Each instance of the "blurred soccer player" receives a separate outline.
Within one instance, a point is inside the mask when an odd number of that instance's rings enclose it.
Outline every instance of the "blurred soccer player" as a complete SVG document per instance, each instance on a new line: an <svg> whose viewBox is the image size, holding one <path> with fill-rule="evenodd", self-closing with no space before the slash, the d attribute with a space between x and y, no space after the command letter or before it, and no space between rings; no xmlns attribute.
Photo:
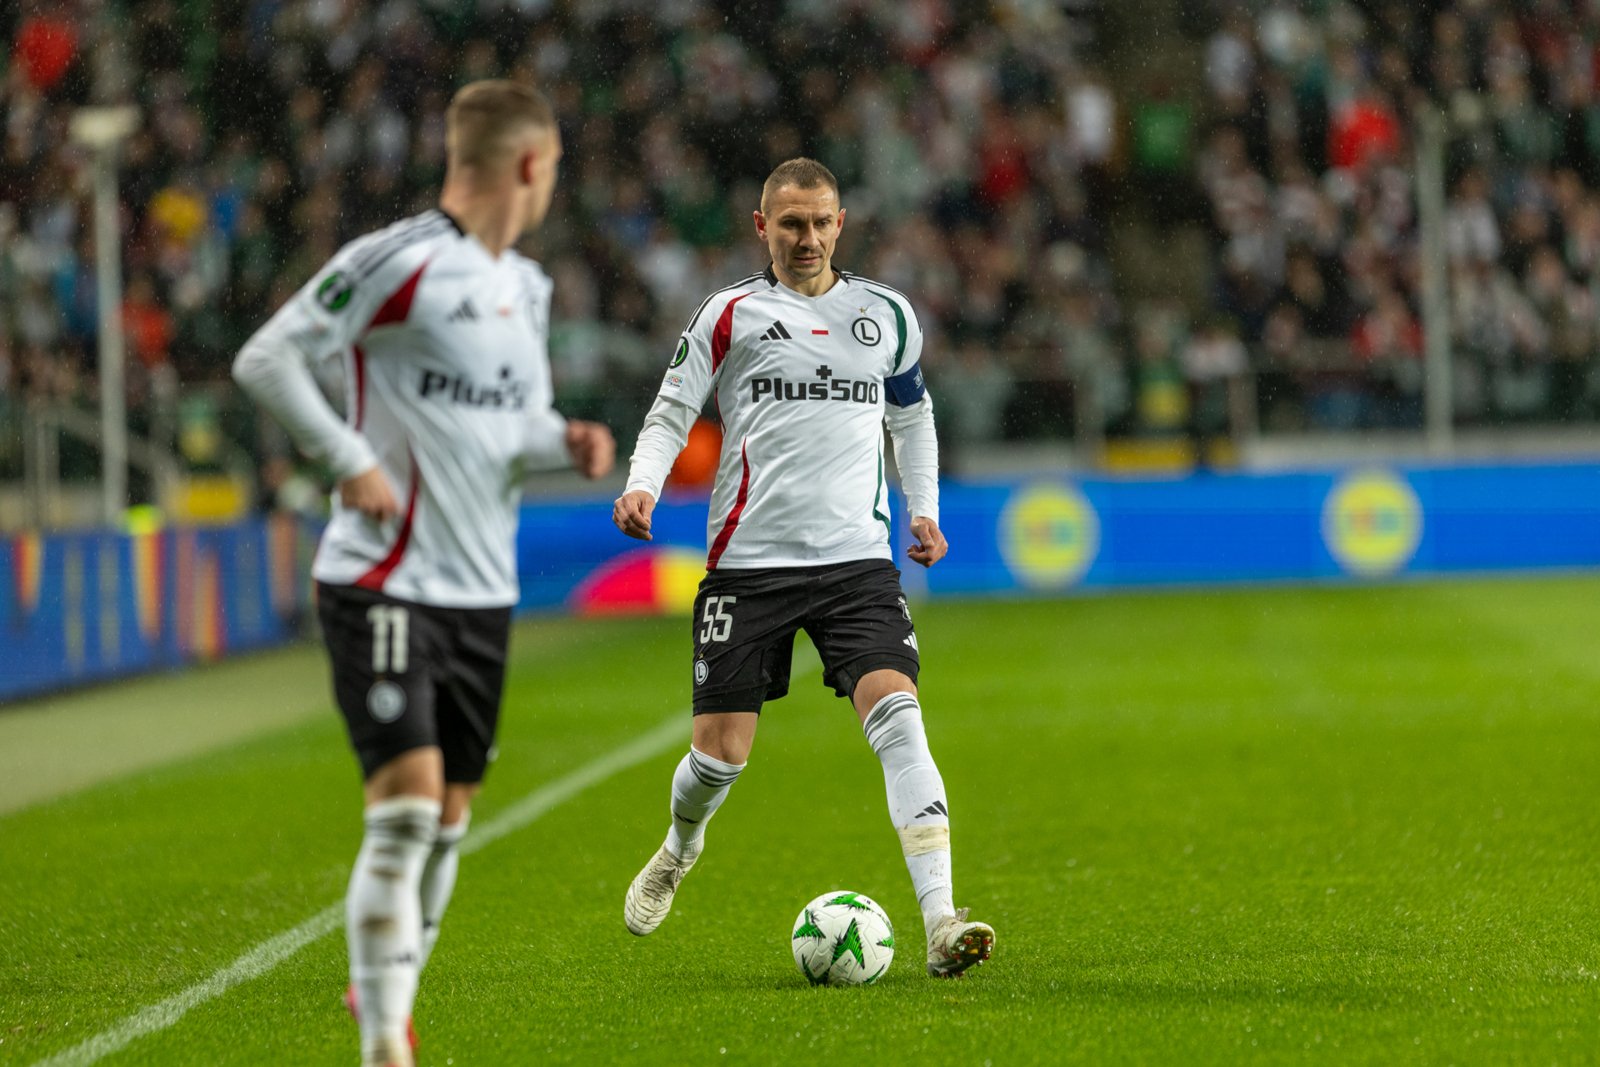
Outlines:
<svg viewBox="0 0 1600 1067"><path fill-rule="evenodd" d="M679 883L700 856L705 827L747 762L763 702L787 693L795 632L804 627L823 658L825 683L851 700L885 775L891 815L924 916L929 974L953 977L990 956L995 931L953 907L948 810L943 782L928 748L917 693L919 650L889 542L889 498L883 475L883 425L887 423L912 516L910 558L932 567L948 550L938 526L937 453L932 408L919 365L922 336L908 299L884 285L834 269L830 261L845 218L835 177L817 161L794 158L768 177L753 221L772 258L766 270L709 296L691 319L640 435L625 493L615 502L614 521L627 535L649 541L653 508L669 469L706 399L714 392L726 432L710 509L708 571L696 599L692 745L673 777L668 838L626 891L624 916L631 932L649 935L667 915Z"/></svg>
<svg viewBox="0 0 1600 1067"><path fill-rule="evenodd" d="M414 995L456 878L458 846L493 747L500 705L511 611L518 598L514 545L521 472L572 463L589 478L609 472L615 455L612 435L600 424L564 420L552 407L547 345L551 282L539 265L510 249L519 236L543 222L551 200L562 146L550 106L538 92L507 81L483 81L458 91L447 112L448 167L439 207L349 243L246 344L234 364L235 380L282 423L300 449L327 465L338 480L331 519L315 559L319 616L332 663L334 691L365 778L365 834L346 896L353 1007L360 1021L364 1064L411 1064L407 1038ZM346 419L341 421L316 388L309 364L334 358L346 359Z"/></svg>

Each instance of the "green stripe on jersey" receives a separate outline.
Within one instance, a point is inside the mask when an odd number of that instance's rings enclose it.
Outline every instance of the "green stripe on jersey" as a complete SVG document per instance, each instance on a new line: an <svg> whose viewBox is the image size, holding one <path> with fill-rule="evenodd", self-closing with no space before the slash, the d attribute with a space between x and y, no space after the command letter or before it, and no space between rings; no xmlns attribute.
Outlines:
<svg viewBox="0 0 1600 1067"><path fill-rule="evenodd" d="M872 512L873 516L884 524L887 536L892 536L889 518L878 509L878 501L884 492L884 475L883 448L880 435L877 457L877 483L873 499Z"/></svg>
<svg viewBox="0 0 1600 1067"><path fill-rule="evenodd" d="M894 364L891 372L891 376L899 371L906 347L908 331L907 322L904 312L894 300L884 294L868 287L868 291L888 303L894 313L897 327L898 341Z"/></svg>

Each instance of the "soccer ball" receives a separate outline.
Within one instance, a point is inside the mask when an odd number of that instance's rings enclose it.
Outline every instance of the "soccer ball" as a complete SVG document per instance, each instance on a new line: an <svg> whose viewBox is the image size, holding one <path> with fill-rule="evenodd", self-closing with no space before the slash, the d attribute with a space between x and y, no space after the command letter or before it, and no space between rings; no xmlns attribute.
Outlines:
<svg viewBox="0 0 1600 1067"><path fill-rule="evenodd" d="M815 898L803 908L794 925L791 940L792 952L798 968L813 985L862 985L875 983L887 970L894 956L893 925L880 905L862 893L834 891Z"/></svg>

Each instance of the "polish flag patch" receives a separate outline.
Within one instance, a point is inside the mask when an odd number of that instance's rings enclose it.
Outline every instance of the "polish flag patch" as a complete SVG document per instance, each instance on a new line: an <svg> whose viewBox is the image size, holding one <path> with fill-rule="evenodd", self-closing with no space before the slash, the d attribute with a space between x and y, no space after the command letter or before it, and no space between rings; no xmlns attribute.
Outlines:
<svg viewBox="0 0 1600 1067"><path fill-rule="evenodd" d="M813 328L810 332L814 335L829 335L829 330L825 328Z"/></svg>

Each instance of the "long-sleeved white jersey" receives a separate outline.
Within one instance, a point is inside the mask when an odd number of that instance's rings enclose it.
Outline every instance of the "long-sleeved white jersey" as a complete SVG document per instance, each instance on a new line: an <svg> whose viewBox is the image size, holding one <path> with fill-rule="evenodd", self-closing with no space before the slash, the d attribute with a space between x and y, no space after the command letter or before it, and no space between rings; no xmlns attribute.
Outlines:
<svg viewBox="0 0 1600 1067"><path fill-rule="evenodd" d="M551 280L536 263L510 250L496 257L445 213L434 209L349 243L247 342L234 363L233 376L260 405L280 420L297 446L342 479L377 466L389 480L401 507L398 517L380 524L342 506L335 492L331 519L316 555L312 573L319 581L374 589L405 600L443 607L505 606L516 603L515 532L523 471L565 464L565 421L553 410L547 343ZM310 368L313 362L345 358L346 418L341 420L318 390Z"/></svg>
<svg viewBox="0 0 1600 1067"><path fill-rule="evenodd" d="M713 391L725 432L708 518L708 570L800 566L894 557L889 544L889 492L884 475L883 427L887 421L912 515L938 519L937 452L930 397L925 390L920 365L922 335L909 301L896 290L842 271L827 293L811 298L781 284L771 268L713 294L700 306L679 343L632 457L628 490L643 489L656 498L694 420Z"/></svg>

